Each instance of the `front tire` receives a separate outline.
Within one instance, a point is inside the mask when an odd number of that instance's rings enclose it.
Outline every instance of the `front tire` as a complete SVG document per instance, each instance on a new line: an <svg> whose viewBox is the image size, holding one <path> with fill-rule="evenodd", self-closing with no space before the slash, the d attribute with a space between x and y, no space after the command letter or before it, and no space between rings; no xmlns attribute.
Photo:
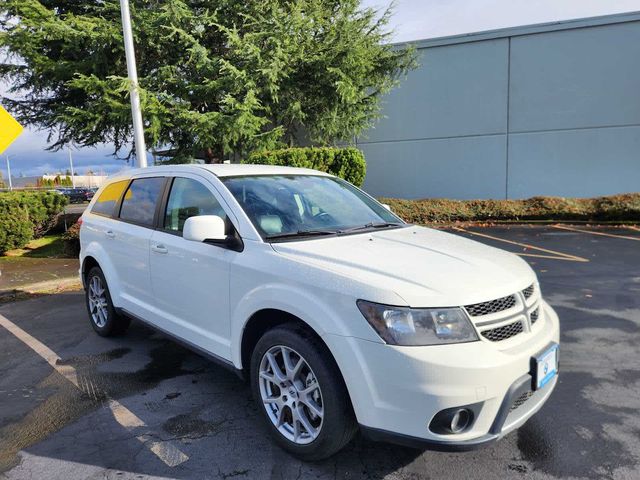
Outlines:
<svg viewBox="0 0 640 480"><path fill-rule="evenodd" d="M284 324L266 332L258 342L252 354L250 379L255 400L270 433L276 442L285 450L302 460L320 460L331 456L348 444L355 434L357 426L346 387L336 363L325 345L305 328L296 324Z"/></svg>
<svg viewBox="0 0 640 480"><path fill-rule="evenodd" d="M120 335L124 334L128 328L131 320L122 315L118 314L113 305L106 280L101 269L98 266L91 268L86 278L86 285L85 296L87 309L93 330L101 336L106 337Z"/></svg>

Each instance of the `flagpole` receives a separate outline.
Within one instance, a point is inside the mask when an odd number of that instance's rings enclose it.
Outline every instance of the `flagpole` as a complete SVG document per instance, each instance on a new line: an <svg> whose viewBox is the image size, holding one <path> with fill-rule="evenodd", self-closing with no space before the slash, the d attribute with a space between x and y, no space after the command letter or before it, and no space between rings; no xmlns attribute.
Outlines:
<svg viewBox="0 0 640 480"><path fill-rule="evenodd" d="M75 190L76 187L75 182L74 170L72 156L71 149L68 149L69 162L70 166L71 178L72 182L72 186Z"/></svg>
<svg viewBox="0 0 640 480"><path fill-rule="evenodd" d="M11 170L10 166L9 155L6 155L6 161L8 177L9 185L9 189L11 192L12 188L12 185Z"/></svg>
<svg viewBox="0 0 640 480"><path fill-rule="evenodd" d="M129 0L120 0L122 23L128 76L130 83L130 95L133 125L136 156L136 166L143 168L147 167L146 149L145 144L142 118L140 104L139 90L135 55L129 5Z"/></svg>

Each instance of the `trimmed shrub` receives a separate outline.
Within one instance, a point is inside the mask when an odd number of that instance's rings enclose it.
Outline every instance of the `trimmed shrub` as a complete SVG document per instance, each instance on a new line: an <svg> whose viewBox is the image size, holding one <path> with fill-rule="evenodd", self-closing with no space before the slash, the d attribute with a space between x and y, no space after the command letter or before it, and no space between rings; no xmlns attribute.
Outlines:
<svg viewBox="0 0 640 480"><path fill-rule="evenodd" d="M253 153L241 163L285 166L309 168L336 175L357 186L362 186L366 172L366 164L363 152L353 147L339 148L323 147L319 148L311 147L304 148L292 148L258 152Z"/></svg>
<svg viewBox="0 0 640 480"><path fill-rule="evenodd" d="M435 224L459 222L494 222L543 221L640 221L640 192L588 199L552 197L535 197L523 200L474 200L464 201L441 199L432 199L410 200L383 198L379 201L390 205L393 211L407 222L419 224Z"/></svg>
<svg viewBox="0 0 640 480"><path fill-rule="evenodd" d="M80 253L80 240L79 236L80 232L80 223L75 223L63 234L62 239L64 243L64 250L65 254L71 257L78 257Z"/></svg>
<svg viewBox="0 0 640 480"><path fill-rule="evenodd" d="M33 234L35 238L42 236L55 224L56 216L62 212L68 200L65 196L54 192L15 191L3 193L2 195L14 200L23 208L28 209L29 217L33 225Z"/></svg>
<svg viewBox="0 0 640 480"><path fill-rule="evenodd" d="M32 238L33 234L33 226L30 220L27 209L21 207L13 199L7 199L0 195L0 254L12 249L22 247L28 243Z"/></svg>
<svg viewBox="0 0 640 480"><path fill-rule="evenodd" d="M57 217L62 211L67 202L67 198L54 192L40 192L19 191L0 193L0 254L8 250L25 246L31 239L41 236L45 233L55 224Z"/></svg>

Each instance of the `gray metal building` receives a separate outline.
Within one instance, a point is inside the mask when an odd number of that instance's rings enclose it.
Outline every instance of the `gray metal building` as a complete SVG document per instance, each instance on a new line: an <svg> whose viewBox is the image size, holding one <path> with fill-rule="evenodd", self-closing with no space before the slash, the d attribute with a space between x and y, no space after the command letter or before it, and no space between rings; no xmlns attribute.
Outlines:
<svg viewBox="0 0 640 480"><path fill-rule="evenodd" d="M415 42L420 64L402 83L383 100L383 119L356 142L365 153L368 167L364 188L373 195L406 198L444 197L461 199L482 198L522 198L539 195L587 197L640 190L640 12L491 31Z"/></svg>

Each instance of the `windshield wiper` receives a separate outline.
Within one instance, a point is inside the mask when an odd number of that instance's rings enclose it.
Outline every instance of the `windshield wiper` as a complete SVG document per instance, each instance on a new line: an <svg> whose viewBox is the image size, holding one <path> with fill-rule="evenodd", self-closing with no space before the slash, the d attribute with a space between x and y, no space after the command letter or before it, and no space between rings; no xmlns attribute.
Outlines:
<svg viewBox="0 0 640 480"><path fill-rule="evenodd" d="M337 233L349 233L364 230L373 229L377 229L391 227L402 226L402 223L394 222L380 222L378 223L370 222L364 225L353 227L346 229L341 230Z"/></svg>
<svg viewBox="0 0 640 480"><path fill-rule="evenodd" d="M371 222L364 225L345 229L335 230L326 229L326 230L321 229L311 230L299 230L296 232L289 232L267 235L264 238L268 240L301 237L313 236L336 235L371 229L378 229L390 227L402 226L402 223L392 222L381 222L377 223Z"/></svg>
<svg viewBox="0 0 640 480"><path fill-rule="evenodd" d="M339 233L335 230L299 230L296 232L288 232L268 235L264 237L269 240L274 239L280 239L298 237L314 236L331 235Z"/></svg>

